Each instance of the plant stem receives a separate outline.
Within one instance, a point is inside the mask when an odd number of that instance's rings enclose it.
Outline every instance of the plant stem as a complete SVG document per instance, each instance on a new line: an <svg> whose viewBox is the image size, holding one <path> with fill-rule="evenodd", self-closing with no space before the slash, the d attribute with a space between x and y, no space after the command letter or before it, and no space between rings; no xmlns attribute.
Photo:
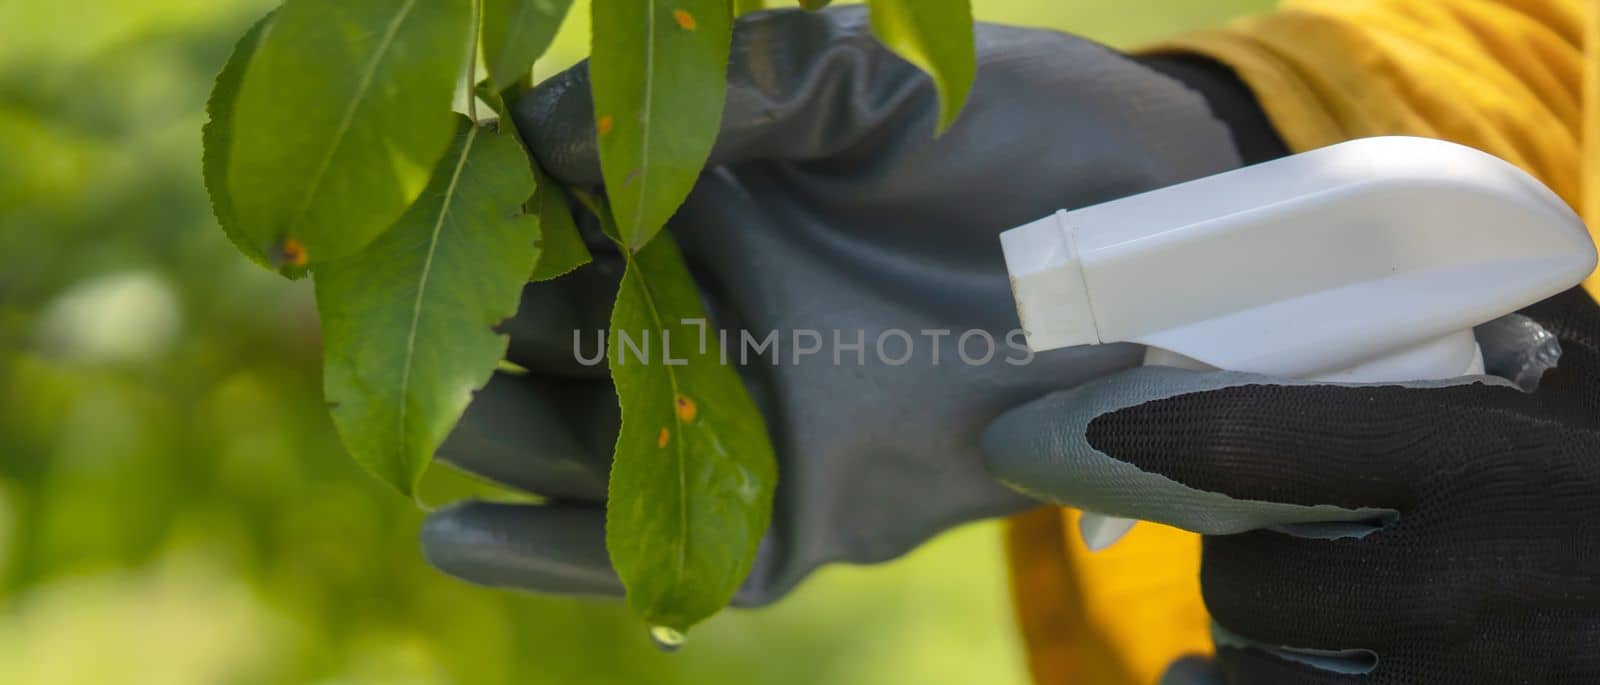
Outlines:
<svg viewBox="0 0 1600 685"><path fill-rule="evenodd" d="M478 123L476 85L476 63L478 56L482 17L482 0L473 0L471 26L472 31L468 58L467 73L468 115L475 127Z"/></svg>

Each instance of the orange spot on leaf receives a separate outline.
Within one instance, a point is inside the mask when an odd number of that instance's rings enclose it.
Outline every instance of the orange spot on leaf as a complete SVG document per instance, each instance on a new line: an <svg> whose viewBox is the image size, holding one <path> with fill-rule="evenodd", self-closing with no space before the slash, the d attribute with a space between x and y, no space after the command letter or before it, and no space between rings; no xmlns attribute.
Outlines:
<svg viewBox="0 0 1600 685"><path fill-rule="evenodd" d="M696 418L698 410L695 402L686 396L680 395L676 397L675 405L678 418L685 423L691 422Z"/></svg>
<svg viewBox="0 0 1600 685"><path fill-rule="evenodd" d="M673 17L678 26L684 30L689 31L694 31L697 27L697 23L694 17L688 12L682 9L676 9L673 13Z"/></svg>
<svg viewBox="0 0 1600 685"><path fill-rule="evenodd" d="M597 130L600 135L604 135L610 132L614 126L614 118L610 115L602 115L597 121Z"/></svg>
<svg viewBox="0 0 1600 685"><path fill-rule="evenodd" d="M663 427L659 431L657 443L659 448L665 448L670 441L671 435L668 428Z"/></svg>
<svg viewBox="0 0 1600 685"><path fill-rule="evenodd" d="M308 254L303 244L294 238L288 238L280 244L278 251L278 257L282 264L298 267L305 266L308 261Z"/></svg>

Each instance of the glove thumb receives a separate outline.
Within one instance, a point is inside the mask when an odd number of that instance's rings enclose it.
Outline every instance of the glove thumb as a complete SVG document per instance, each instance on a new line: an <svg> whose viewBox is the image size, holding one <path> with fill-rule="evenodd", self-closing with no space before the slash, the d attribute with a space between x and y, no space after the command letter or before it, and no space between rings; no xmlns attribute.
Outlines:
<svg viewBox="0 0 1600 685"><path fill-rule="evenodd" d="M981 442L993 477L1030 496L1099 514L1159 522L1211 536L1273 527L1312 537L1342 537L1362 534L1393 518L1408 500L1411 481L1394 452L1426 426L1426 412L1396 411L1392 396L1461 382L1426 382L1384 387L1320 385L1234 372L1194 372L1162 367L1143 367L1042 398L1002 415L989 426Z"/></svg>

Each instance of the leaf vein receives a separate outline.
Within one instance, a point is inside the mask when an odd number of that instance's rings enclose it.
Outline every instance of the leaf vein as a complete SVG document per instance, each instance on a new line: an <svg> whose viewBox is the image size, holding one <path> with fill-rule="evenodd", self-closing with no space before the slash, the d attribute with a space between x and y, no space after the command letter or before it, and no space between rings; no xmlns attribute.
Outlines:
<svg viewBox="0 0 1600 685"><path fill-rule="evenodd" d="M399 30L412 11L417 0L407 0L387 26L379 45L363 71L362 75L335 131L333 139L312 175L307 191L291 225L292 228L299 228L319 190L334 156L342 145L354 121L356 113L370 88L379 66L392 45Z"/></svg>
<svg viewBox="0 0 1600 685"><path fill-rule="evenodd" d="M637 245L631 244L637 239L643 219L649 176L652 126L653 96L655 76L656 24L657 5L656 0L648 0L645 54L646 62L643 98L641 144L639 176L637 180L637 196L631 228L636 234L629 238L628 249L636 250L642 248L642 244Z"/></svg>
<svg viewBox="0 0 1600 685"><path fill-rule="evenodd" d="M439 239L455 198L457 186L464 170L479 129L472 125L462 146L462 150L442 199L440 209L430 236L427 253L420 273L408 329L399 393L398 428L401 436L402 448L401 456L406 469L404 476L409 481L415 468L409 447L410 433L405 429L409 405L408 395L411 373L414 365L417 336L422 316L423 304Z"/></svg>
<svg viewBox="0 0 1600 685"><path fill-rule="evenodd" d="M689 528L687 510L686 456L685 452L688 438L683 422L673 410L674 423L678 428L678 439L673 441L678 479L677 497L680 529L683 537L677 546L676 570L678 582L682 582L686 563L686 552L688 545ZM638 281L641 294L653 323L665 336L666 326L661 316L653 293L633 254L624 248L624 253ZM668 378L674 402L682 394L677 377L671 366L663 362L662 366ZM668 352L664 338L662 350L663 359Z"/></svg>

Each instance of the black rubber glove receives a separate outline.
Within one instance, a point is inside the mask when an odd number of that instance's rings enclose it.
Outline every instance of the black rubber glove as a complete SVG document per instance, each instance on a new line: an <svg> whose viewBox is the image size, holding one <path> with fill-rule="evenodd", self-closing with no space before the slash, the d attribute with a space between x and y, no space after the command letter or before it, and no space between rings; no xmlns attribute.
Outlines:
<svg viewBox="0 0 1600 685"><path fill-rule="evenodd" d="M780 332L782 360L745 368L749 385L765 411L781 465L773 527L737 603L754 604L778 598L822 563L889 560L951 525L1021 510L1033 503L989 478L977 442L985 425L1007 407L1137 364L1141 350L1125 346L1058 351L1019 367L1007 362L1023 355L1005 344L1017 322L996 234L1047 214L1230 169L1240 163L1229 136L1200 95L1172 78L1096 44L1053 32L980 25L977 82L958 121L935 139L938 103L930 80L876 42L860 7L813 12L773 11L741 18L733 41L726 111L710 168L669 226L689 259L715 318L725 327ZM599 254L594 265L525 292L522 314L511 323L511 359L534 371L528 378L499 377L479 396L441 454L447 462L554 499L548 506L465 504L432 515L422 534L426 554L439 568L475 582L552 592L617 594L621 590L604 553L603 502L618 409L603 367L582 367L573 361L572 330L603 328L620 268L614 255ZM586 68L581 65L539 86L518 104L517 121L545 168L566 183L595 187L600 181ZM962 363L959 335L966 330L988 331L999 347L990 364ZM817 330L824 338L825 352L794 361L790 344L793 330ZM881 333L897 329L915 337L915 354L895 366L904 344L890 337L888 359L873 349ZM864 336L865 354L845 350L835 363L834 330L849 344ZM968 341L969 356L982 356L982 342ZM925 331L953 331L933 342Z"/></svg>
<svg viewBox="0 0 1600 685"><path fill-rule="evenodd" d="M1190 662L1168 674L1167 682L1245 685L1291 683L1600 683L1600 311L1586 293L1576 289L1478 330L1491 374L1538 380L1538 358L1554 333L1561 351L1558 367L1546 371L1532 394L1498 378L1366 387L1305 384L1246 374L1145 368L1060 393L1008 413L990 429L985 441L996 475L1034 495L1115 515L1135 516L1205 533L1202 588L1217 627L1218 659L1213 669Z"/></svg>

